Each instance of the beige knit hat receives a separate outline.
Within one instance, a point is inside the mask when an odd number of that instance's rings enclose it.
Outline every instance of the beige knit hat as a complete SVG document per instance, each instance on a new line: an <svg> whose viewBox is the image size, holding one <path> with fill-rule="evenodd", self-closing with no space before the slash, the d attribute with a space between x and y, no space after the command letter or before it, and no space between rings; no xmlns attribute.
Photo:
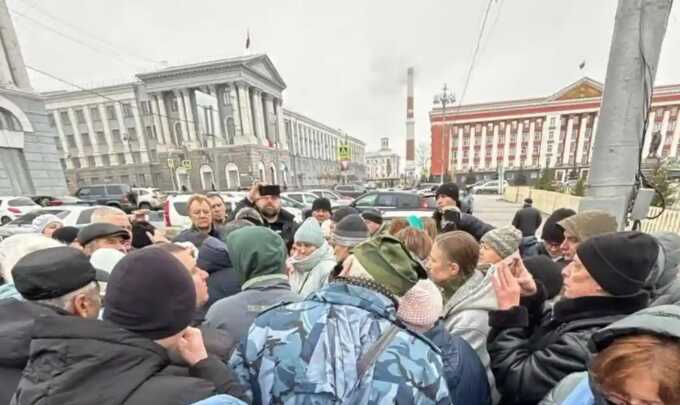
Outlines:
<svg viewBox="0 0 680 405"><path fill-rule="evenodd" d="M615 217L609 213L603 210L586 210L564 219L557 223L559 226L573 234L579 239L579 242L583 242L595 236L617 231L617 222Z"/></svg>
<svg viewBox="0 0 680 405"><path fill-rule="evenodd" d="M441 293L436 285L428 279L418 281L410 290L408 290L400 300L397 314L398 318L417 331L424 332L432 328L439 318L443 310L443 299Z"/></svg>
<svg viewBox="0 0 680 405"><path fill-rule="evenodd" d="M508 225L488 231L481 239L481 242L485 244L492 249L503 259L511 255L518 250L522 237L521 232L516 228L514 226Z"/></svg>

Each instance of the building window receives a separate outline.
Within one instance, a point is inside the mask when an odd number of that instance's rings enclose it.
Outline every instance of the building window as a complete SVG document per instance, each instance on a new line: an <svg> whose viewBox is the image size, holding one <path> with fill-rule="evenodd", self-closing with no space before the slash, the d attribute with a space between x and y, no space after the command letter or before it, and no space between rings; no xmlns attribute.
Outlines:
<svg viewBox="0 0 680 405"><path fill-rule="evenodd" d="M82 109L78 109L80 110L75 110L76 120L78 124L85 124L85 120L84 113Z"/></svg>
<svg viewBox="0 0 680 405"><path fill-rule="evenodd" d="M158 162L158 154L156 149L152 149L148 151L150 160L152 162Z"/></svg>
<svg viewBox="0 0 680 405"><path fill-rule="evenodd" d="M177 97L175 97L173 96L171 100L171 111L173 112L177 112L178 110L178 102Z"/></svg>
<svg viewBox="0 0 680 405"><path fill-rule="evenodd" d="M77 169L81 168L81 163L79 158L73 158L72 161L73 167Z"/></svg>
<svg viewBox="0 0 680 405"><path fill-rule="evenodd" d="M150 101L141 101L140 103L143 114L144 115L150 115L151 112Z"/></svg>
<svg viewBox="0 0 680 405"><path fill-rule="evenodd" d="M125 104L122 104L123 114L125 118L129 118L133 117L132 107L131 104L127 103L123 103Z"/></svg>
<svg viewBox="0 0 680 405"><path fill-rule="evenodd" d="M107 154L101 155L102 161L103 166L109 166L111 165L110 156Z"/></svg>
<svg viewBox="0 0 680 405"><path fill-rule="evenodd" d="M92 167L92 168L96 167L96 165L95 158L93 156L89 156L88 155L87 160L88 167Z"/></svg>
<svg viewBox="0 0 680 405"><path fill-rule="evenodd" d="M136 129L131 127L126 129L128 134L129 140L136 140L137 138L137 136Z"/></svg>
<svg viewBox="0 0 680 405"><path fill-rule="evenodd" d="M113 129L112 132L112 141L114 144L118 144L122 143L122 142L119 129Z"/></svg>
<svg viewBox="0 0 680 405"><path fill-rule="evenodd" d="M67 142L67 146L70 148L75 148L76 146L75 138L74 135L66 135L65 137Z"/></svg>
<svg viewBox="0 0 680 405"><path fill-rule="evenodd" d="M556 124L556 117L551 117L549 122L549 126L550 128L554 128Z"/></svg>
<svg viewBox="0 0 680 405"><path fill-rule="evenodd" d="M134 152L132 153L133 163L136 164L140 164L141 162L141 153L139 152Z"/></svg>
<svg viewBox="0 0 680 405"><path fill-rule="evenodd" d="M50 127L54 128L56 126L55 121L53 114L49 113L51 114L48 114L48 122Z"/></svg>
<svg viewBox="0 0 680 405"><path fill-rule="evenodd" d="M110 105L107 105L106 108L107 119L110 120L114 120L115 118L115 111L114 106Z"/></svg>
<svg viewBox="0 0 680 405"><path fill-rule="evenodd" d="M125 157L124 153L118 153L117 156L117 160L119 165L123 165L126 164Z"/></svg>
<svg viewBox="0 0 680 405"><path fill-rule="evenodd" d="M151 126L146 126L145 129L145 134L148 139L155 139L154 136L153 131Z"/></svg>
<svg viewBox="0 0 680 405"><path fill-rule="evenodd" d="M90 138L88 133L83 133L82 135L81 133L82 145L85 146L91 146L91 143Z"/></svg>
<svg viewBox="0 0 680 405"><path fill-rule="evenodd" d="M96 139L98 144L102 145L106 145L107 143L105 135L103 131L97 131L96 134Z"/></svg>
<svg viewBox="0 0 680 405"><path fill-rule="evenodd" d="M69 112L63 111L61 112L60 113L60 117L62 124L63 125L67 126L71 126L71 124L68 113Z"/></svg>
<svg viewBox="0 0 680 405"><path fill-rule="evenodd" d="M181 122L176 122L174 126L174 129L176 141L177 144L181 144L183 143L182 134L182 127Z"/></svg>

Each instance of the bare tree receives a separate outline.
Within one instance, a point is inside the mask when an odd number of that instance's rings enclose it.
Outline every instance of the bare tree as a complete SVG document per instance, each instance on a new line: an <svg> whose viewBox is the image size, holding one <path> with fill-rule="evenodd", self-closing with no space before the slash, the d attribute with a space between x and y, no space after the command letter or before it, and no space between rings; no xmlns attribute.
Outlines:
<svg viewBox="0 0 680 405"><path fill-rule="evenodd" d="M415 152L415 161L417 169L421 170L426 167L430 158L430 148L428 144L424 142L422 142L417 145Z"/></svg>

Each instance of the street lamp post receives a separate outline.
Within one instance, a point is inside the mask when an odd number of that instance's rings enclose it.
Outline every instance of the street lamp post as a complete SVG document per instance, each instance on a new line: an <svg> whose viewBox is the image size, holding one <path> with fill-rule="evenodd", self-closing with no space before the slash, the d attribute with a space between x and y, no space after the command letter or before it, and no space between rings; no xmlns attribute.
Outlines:
<svg viewBox="0 0 680 405"><path fill-rule="evenodd" d="M446 108L447 104L451 104L455 103L456 99L455 95L448 88L445 83L441 93L435 94L434 99L434 104L437 106L441 104L442 110L442 132L441 137L442 141L441 154L441 172L440 181L443 185L444 181L444 165L445 147L446 149L445 140L445 135L447 132L447 125L444 120L445 118Z"/></svg>

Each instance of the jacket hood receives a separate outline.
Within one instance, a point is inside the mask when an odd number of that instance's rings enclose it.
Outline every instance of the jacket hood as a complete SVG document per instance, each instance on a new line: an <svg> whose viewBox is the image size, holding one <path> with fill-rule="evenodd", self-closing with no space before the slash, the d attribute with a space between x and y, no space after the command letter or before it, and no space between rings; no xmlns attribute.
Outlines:
<svg viewBox="0 0 680 405"><path fill-rule="evenodd" d="M476 270L473 274L456 292L447 302L444 309L444 318L461 311L474 309L479 310L489 311L498 309L498 304L491 280L496 270L492 265L485 274L480 271Z"/></svg>
<svg viewBox="0 0 680 405"><path fill-rule="evenodd" d="M235 272L240 276L241 284L249 280L259 276L279 274L283 274L286 256L286 247L281 237L274 232L265 227L254 226L256 227L246 227L232 232L227 238L227 249L231 254L231 258Z"/></svg>
<svg viewBox="0 0 680 405"><path fill-rule="evenodd" d="M33 328L34 320L39 317L56 313L51 308L26 301L21 301L11 298L0 300L0 368L17 368L20 370L24 368L28 359L31 340L31 333Z"/></svg>
<svg viewBox="0 0 680 405"><path fill-rule="evenodd" d="M35 321L29 361L16 395L21 397L21 403L33 403L49 392L51 403L110 404L123 402L140 386L170 363L165 349L150 340L122 329L106 321L84 319L73 316L57 316L43 317ZM82 385L84 377L92 384L86 388Z"/></svg>
<svg viewBox="0 0 680 405"><path fill-rule="evenodd" d="M397 309L394 302L390 298L372 290L362 287L349 284L342 282L333 282L307 297L306 300L316 301L321 302L338 305L348 305L360 308L378 315L397 323L396 313Z"/></svg>
<svg viewBox="0 0 680 405"><path fill-rule="evenodd" d="M232 263L228 252L225 243L218 239L213 237L209 237L204 241L199 250L197 261L197 265L202 269L209 273L212 273L232 267Z"/></svg>
<svg viewBox="0 0 680 405"><path fill-rule="evenodd" d="M653 300L666 293L676 279L677 280L680 263L680 235L670 232L657 233L652 235L656 240L659 246L659 251L657 261L653 267L644 285L644 289L649 292Z"/></svg>
<svg viewBox="0 0 680 405"><path fill-rule="evenodd" d="M321 247L314 251L310 256L300 259L301 260L292 259L291 263L295 269L300 272L307 272L313 269L322 262L326 261L330 263L334 266L336 262L334 254L332 249L328 243L324 242Z"/></svg>
<svg viewBox="0 0 680 405"><path fill-rule="evenodd" d="M13 283L8 283L0 285L0 299L14 298L15 299L19 300L23 300L23 298L19 292L17 290Z"/></svg>
<svg viewBox="0 0 680 405"><path fill-rule="evenodd" d="M616 338L627 335L644 333L649 334L661 335L680 339L680 307L675 305L662 305L644 309L615 322L594 334L591 339L590 346L591 351L598 352L602 350L612 343Z"/></svg>

